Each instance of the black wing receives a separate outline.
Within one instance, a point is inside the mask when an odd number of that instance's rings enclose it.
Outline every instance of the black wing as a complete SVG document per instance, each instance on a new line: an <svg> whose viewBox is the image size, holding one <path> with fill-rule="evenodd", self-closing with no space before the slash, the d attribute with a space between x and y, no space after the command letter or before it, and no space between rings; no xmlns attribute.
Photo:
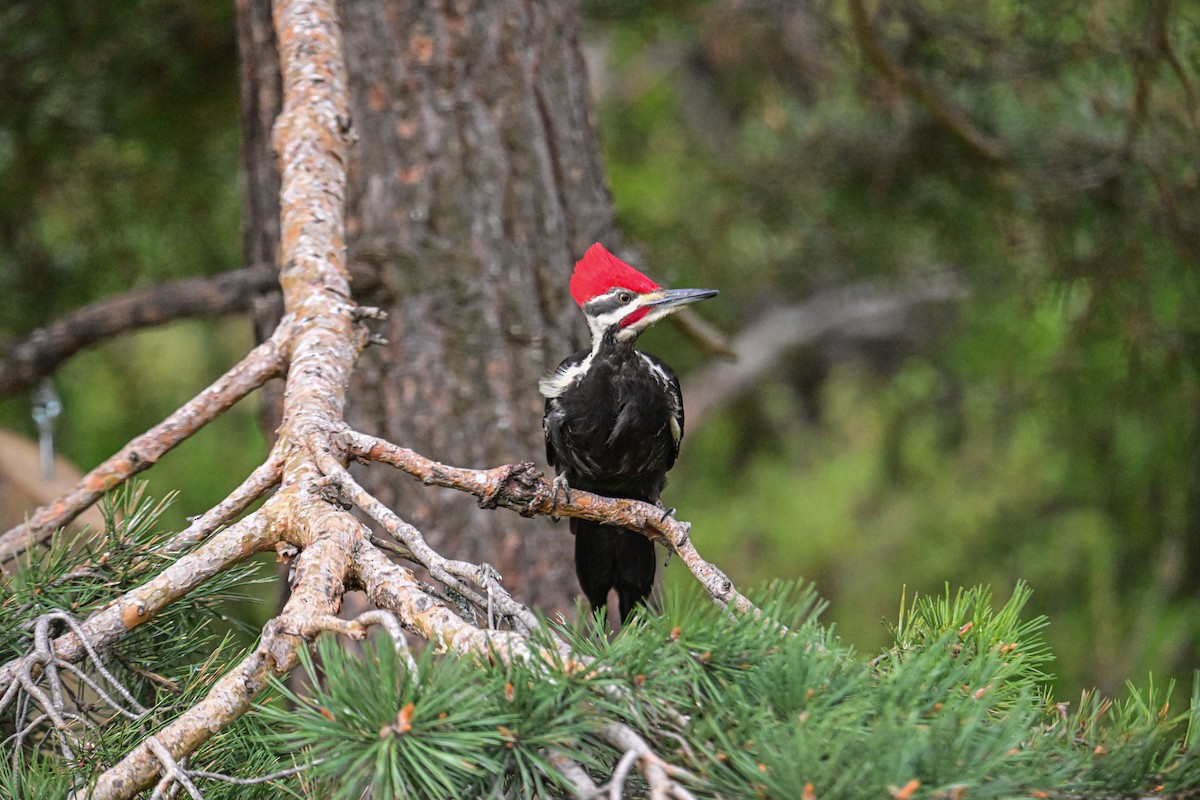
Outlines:
<svg viewBox="0 0 1200 800"><path fill-rule="evenodd" d="M684 431L684 409L680 383L678 377L668 364L652 354L643 352L644 356L665 381L667 390L671 400L672 426L670 430L674 444L674 450L667 469L671 468L678 456Z"/></svg>
<svg viewBox="0 0 1200 800"><path fill-rule="evenodd" d="M557 396L547 396L544 407L543 424L547 461L550 467L557 468L559 464L554 447L555 429L563 424L562 412L558 407ZM554 386L554 381L567 373L571 368L581 363L591 351L584 349L573 354L564 359L552 373L541 380L540 384L546 396L546 386Z"/></svg>

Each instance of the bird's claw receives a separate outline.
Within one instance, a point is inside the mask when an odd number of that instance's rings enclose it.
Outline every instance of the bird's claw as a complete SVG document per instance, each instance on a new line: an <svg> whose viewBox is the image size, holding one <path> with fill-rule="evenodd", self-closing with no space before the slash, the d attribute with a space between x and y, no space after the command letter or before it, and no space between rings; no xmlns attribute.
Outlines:
<svg viewBox="0 0 1200 800"><path fill-rule="evenodd" d="M659 501L655 501L655 505L663 512L659 519L659 523L665 522L669 518L673 518L676 512L676 507L667 507Z"/></svg>
<svg viewBox="0 0 1200 800"><path fill-rule="evenodd" d="M566 503L571 503L570 488L565 474L560 474L552 481L552 496L551 494L552 509L556 511L559 504L559 495L561 494ZM555 520L559 517L554 513Z"/></svg>

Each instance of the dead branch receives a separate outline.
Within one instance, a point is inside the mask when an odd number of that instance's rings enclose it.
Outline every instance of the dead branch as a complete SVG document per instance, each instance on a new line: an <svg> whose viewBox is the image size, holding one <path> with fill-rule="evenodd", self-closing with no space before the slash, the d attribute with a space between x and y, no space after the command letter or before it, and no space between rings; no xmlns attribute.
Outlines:
<svg viewBox="0 0 1200 800"><path fill-rule="evenodd" d="M273 10L284 82L284 105L273 135L281 166L281 284L290 332L290 357L278 443L285 480L268 505L274 535L302 549L296 561L291 595L280 615L265 627L257 649L216 683L205 698L156 734L157 739L177 761L241 715L270 679L284 676L297 664L297 647L320 628L315 621L336 615L351 568L351 553L373 549L360 522L320 496L313 453L329 449L329 425L342 419L349 373L366 339L350 301L349 278L345 264L343 215L347 137L346 77L334 4L328 0L276 0ZM89 796L97 800L129 796L154 781L160 763L145 740L99 778Z"/></svg>
<svg viewBox="0 0 1200 800"><path fill-rule="evenodd" d="M867 59L888 79L912 95L943 128L974 153L990 161L999 162L1006 160L1009 154L1007 146L1003 141L980 130L965 112L935 87L894 59L879 39L869 18L863 0L850 0L849 5L854 33Z"/></svg>
<svg viewBox="0 0 1200 800"><path fill-rule="evenodd" d="M622 751L634 761L650 786L650 796L652 800L665 800L670 797L679 800L695 800L695 796L674 780L673 773L683 775L683 771L673 767L658 756L643 738L633 729L621 723L613 723L604 727L600 733L601 737ZM623 776L617 784L618 775L615 771L613 780L618 786L624 782Z"/></svg>
<svg viewBox="0 0 1200 800"><path fill-rule="evenodd" d="M23 524L16 526L0 536L0 564L10 560L32 545L42 542L109 491L156 463L161 456L192 435L268 380L280 374L285 364L288 332L282 324L272 337L255 348L241 361L212 384L157 425L129 442L125 447L85 475L73 489L54 503L40 508Z"/></svg>
<svg viewBox="0 0 1200 800"><path fill-rule="evenodd" d="M291 523L286 530L304 549L297 559L291 594L280 615L267 623L256 649L216 682L205 697L155 734L155 739L176 760L182 759L247 710L256 695L272 680L284 677L298 664L298 647L320 630L320 620L336 615L350 567L350 553L363 544L357 521L313 496L282 492L258 513L273 517L275 523ZM76 792L76 800L102 800L128 797L151 783L160 770L161 762L148 738L102 775L92 788ZM283 525L273 524L264 527L277 530ZM286 507L292 501L299 506Z"/></svg>
<svg viewBox="0 0 1200 800"><path fill-rule="evenodd" d="M461 654L480 654L497 653L501 658L531 659L534 652L524 635L511 631L492 631L478 628L466 622L448 606L428 594L410 570L387 559L381 551L369 545L357 551L354 566L354 576L364 588L370 600L378 607L393 612L404 628L431 642L441 651L451 651Z"/></svg>
<svg viewBox="0 0 1200 800"><path fill-rule="evenodd" d="M388 611L377 609L360 614L352 620L345 620L339 617L330 617L321 621L321 626L326 630L332 631L356 640L366 639L368 626L381 625L392 639L394 648L405 664L410 673L416 678L418 671L418 667L405 638L402 627L396 617Z"/></svg>
<svg viewBox="0 0 1200 800"><path fill-rule="evenodd" d="M732 348L736 356L734 361L711 364L688 376L684 385L689 426L694 429L704 424L716 410L739 397L743 391L774 374L780 361L801 347L816 345L828 338L900 339L911 335L919 320L928 316L931 310L947 306L965 297L965 290L952 273L940 273L912 280L901 286L854 285L821 292L802 303L777 309L766 314L734 339Z"/></svg>
<svg viewBox="0 0 1200 800"><path fill-rule="evenodd" d="M571 490L569 498L555 503L553 487L531 463L506 465L488 470L463 469L435 462L408 449L362 433L346 431L341 434L345 445L357 458L389 464L430 485L456 489L475 495L483 508L503 506L524 515L569 516L614 524L642 534L664 545L680 558L716 602L739 613L758 613L757 607L736 589L731 580L718 568L701 557L690 538L690 524L677 520L656 505L634 500L609 498L579 490Z"/></svg>
<svg viewBox="0 0 1200 800"><path fill-rule="evenodd" d="M131 590L88 617L78 628L64 633L53 641L54 658L77 664L86 654L98 661L97 653L103 651L135 628L149 620L171 602L183 596L215 575L257 553L269 549L274 541L264 513L260 511L221 531L194 551L180 558L142 586ZM8 693L21 669L35 670L36 653L0 666L0 691Z"/></svg>
<svg viewBox="0 0 1200 800"><path fill-rule="evenodd" d="M154 736L149 736L146 741L148 747L161 762L163 766L163 777L151 795L151 800L161 800L172 782L176 782L185 789L193 800L204 800L198 789L192 782L187 773L173 757L170 753Z"/></svg>
<svg viewBox="0 0 1200 800"><path fill-rule="evenodd" d="M278 268L274 264L260 263L206 277L175 280L105 298L85 306L0 347L0 397L11 396L31 388L41 379L54 373L59 366L80 351L121 335L186 319L219 317L252 311L257 297L280 292ZM352 272L355 285L361 289L370 289L378 283L377 269L364 262L353 262Z"/></svg>
<svg viewBox="0 0 1200 800"><path fill-rule="evenodd" d="M548 756L549 761L554 764L571 783L578 797L584 800L591 800L601 795L601 788L594 783L584 768L577 762L559 752L550 752Z"/></svg>
<svg viewBox="0 0 1200 800"><path fill-rule="evenodd" d="M493 618L492 611L494 607L528 631L540 628L537 619L529 609L514 600L500 583L501 576L488 564L476 565L443 557L429 546L419 531L360 486L344 467L328 456L318 455L318 461L327 476L331 478L344 498L357 506L378 522L395 538L407 547L413 561L426 569L433 577L473 603L486 613L490 628ZM464 580L473 582L487 593L487 599L480 598L463 584Z"/></svg>
<svg viewBox="0 0 1200 800"><path fill-rule="evenodd" d="M266 292L278 290L277 268L269 264L256 264L209 277L176 280L97 301L75 311L4 346L0 351L0 397L9 396L30 388L40 379L52 373L63 362L79 351L120 334L191 317L215 317L249 310L253 297Z"/></svg>
<svg viewBox="0 0 1200 800"><path fill-rule="evenodd" d="M706 352L725 358L736 358L737 354L727 335L697 313L693 309L685 307L669 318L681 331Z"/></svg>
<svg viewBox="0 0 1200 800"><path fill-rule="evenodd" d="M190 520L189 526L170 539L162 548L162 552L170 554L184 551L202 541L214 531L234 519L253 503L279 484L282 471L278 449L272 450L265 462L257 467L244 481L225 498L203 514Z"/></svg>

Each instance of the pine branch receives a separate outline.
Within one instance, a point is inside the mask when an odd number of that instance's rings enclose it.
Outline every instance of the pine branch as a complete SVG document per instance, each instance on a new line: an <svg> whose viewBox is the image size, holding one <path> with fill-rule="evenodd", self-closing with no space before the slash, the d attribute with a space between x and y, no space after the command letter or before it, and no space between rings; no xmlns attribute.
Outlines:
<svg viewBox="0 0 1200 800"><path fill-rule="evenodd" d="M0 554L18 552L93 502L102 490L120 484L257 386L286 369L283 418L273 455L224 500L167 543L162 552L177 552L201 543L137 588L128 591L52 642L42 636L34 651L0 668L0 688L22 703L34 696L41 711L62 716L54 674L34 675L105 651L168 605L250 555L274 546L282 553L296 553L290 597L279 614L264 626L257 646L216 681L200 699L135 746L76 795L101 800L128 797L142 789L186 785L189 761L201 745L245 714L257 693L295 667L306 644L325 629L359 636L366 622L394 623L445 649L503 663L547 663L566 676L589 670L587 658L575 658L560 635L550 631L508 594L491 568L446 559L429 547L421 534L359 487L342 466L352 455L344 445L359 435L342 433L347 383L357 357L372 338L361 320L379 315L351 304L341 225L347 143L345 79L335 9L329 0L277 0L275 15L285 86L284 110L275 129L283 182L281 272L285 317L271 339L197 398L89 474L73 492L0 540ZM715 597L743 611L754 608L721 573L701 559L687 540L687 527L650 505L604 499L578 491L569 503L553 504L548 483L522 464L485 472L457 470L485 505L504 504L531 513L567 513L615 522L665 541L706 580ZM401 540L414 560L488 615L486 627L472 625L404 567L391 562L371 542L370 530L330 495L330 488L353 500ZM661 757L625 723L613 722L609 737L636 753L635 766L656 792L684 796ZM349 584L361 586L382 613L346 624L335 615ZM254 500L276 485L280 487L261 509L223 529ZM493 608L536 636L493 628ZM360 437L382 461L406 450ZM616 707L627 707L630 693L610 686L601 693ZM467 588L468 581L483 589L487 598ZM410 453L428 471L433 462Z"/></svg>
<svg viewBox="0 0 1200 800"><path fill-rule="evenodd" d="M690 538L690 524L678 520L658 506L635 500L608 498L572 488L569 498L555 500L553 486L531 463L501 466L488 470L465 469L441 464L408 449L362 433L346 430L341 433L342 444L357 458L391 465L430 485L456 489L475 495L485 509L503 506L524 515L569 516L613 524L644 535L663 544L679 557L716 602L739 613L757 614L758 610L720 569L702 558Z"/></svg>
<svg viewBox="0 0 1200 800"><path fill-rule="evenodd" d="M91 615L78 626L56 638L51 645L54 658L76 664L86 656L106 649L136 628L150 620L170 603L201 585L220 572L271 546L273 542L267 521L269 512L260 511L221 531L194 551L181 557L144 584L125 593ZM0 690L7 694L21 675L36 673L44 655L35 652L0 667Z"/></svg>
<svg viewBox="0 0 1200 800"><path fill-rule="evenodd" d="M274 338L178 414L126 447L19 535L37 538L126 479L272 375L287 372L282 421L275 450L231 494L174 537L138 555L121 586L137 583L82 619L30 605L33 642L0 670L0 711L14 710L10 758L0 758L0 782L20 774L18 758L29 749L28 765L51 760L73 774L77 798L126 798L145 790L202 795L196 778L225 779L226 773L192 768L216 747L213 736L235 737L258 696L301 664L315 678L308 647L326 630L361 640L370 625L384 626L392 642L358 660L323 637L327 682L313 681L312 693L346 701L328 706L298 696L281 721L309 767L336 785L346 768L381 754L406 764L362 770L333 790L342 796L394 796L410 785L426 796L550 795L571 790L587 797L648 793L651 798L706 796L882 796L987 797L1026 796L1060 786L1064 795L1144 796L1161 785L1181 794L1200 785L1194 736L1178 741L1158 692L1137 693L1123 704L1091 699L1074 715L1046 708L1040 621L1020 622L1023 591L996 613L983 590L920 601L901 617L889 657L865 664L814 623L811 594L791 599L798 622L783 614L784 599L757 608L690 544L690 527L651 505L575 491L561 499L530 463L475 470L447 466L389 442L344 427L348 378L371 335L361 321L376 314L351 304L342 219L349 134L345 73L333 0L276 0L274 15L287 95L275 136L283 175L281 283L286 315ZM663 614L642 614L617 638L540 620L507 591L493 569L438 554L420 531L361 487L345 468L352 457L389 464L431 485L450 487L523 514L568 515L619 525L662 542L685 562L707 594L703 603L667 602ZM181 608L180 600L238 572L234 565L271 548L293 562L292 595L249 652L227 668L219 648L199 667L179 703L152 707L119 680L139 681L101 663L114 646L135 644L144 623ZM50 724L61 730L120 728L106 755L91 761L66 733L38 736ZM352 503L403 544L387 548L445 583L445 593L386 556L383 543L342 502ZM70 692L75 679L118 717L138 717L138 724L96 726ZM54 589L108 578L95 560L46 582ZM347 621L337 616L347 588L363 589L377 608ZM298 767L231 781L248 787L294 775ZM78 760L104 769L92 785L81 785ZM416 659L407 651L407 634L429 642ZM276 488L262 508L238 520L251 503ZM147 566L152 555L171 556L158 573ZM63 757L41 756L38 748L53 743ZM337 752L327 760L315 751L323 743ZM261 774L276 768L277 761L255 763ZM1192 711L1187 723L1200 731L1200 713ZM57 622L69 629L51 639Z"/></svg>

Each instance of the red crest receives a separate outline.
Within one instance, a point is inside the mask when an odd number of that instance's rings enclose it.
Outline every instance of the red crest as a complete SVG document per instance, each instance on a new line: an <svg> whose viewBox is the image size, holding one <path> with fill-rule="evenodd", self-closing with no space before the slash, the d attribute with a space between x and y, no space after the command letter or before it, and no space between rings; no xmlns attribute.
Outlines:
<svg viewBox="0 0 1200 800"><path fill-rule="evenodd" d="M595 243L587 251L582 259L577 262L570 283L570 292L578 305L583 306L587 301L616 287L628 289L638 294L643 294L661 287L648 277L612 254L599 243Z"/></svg>

